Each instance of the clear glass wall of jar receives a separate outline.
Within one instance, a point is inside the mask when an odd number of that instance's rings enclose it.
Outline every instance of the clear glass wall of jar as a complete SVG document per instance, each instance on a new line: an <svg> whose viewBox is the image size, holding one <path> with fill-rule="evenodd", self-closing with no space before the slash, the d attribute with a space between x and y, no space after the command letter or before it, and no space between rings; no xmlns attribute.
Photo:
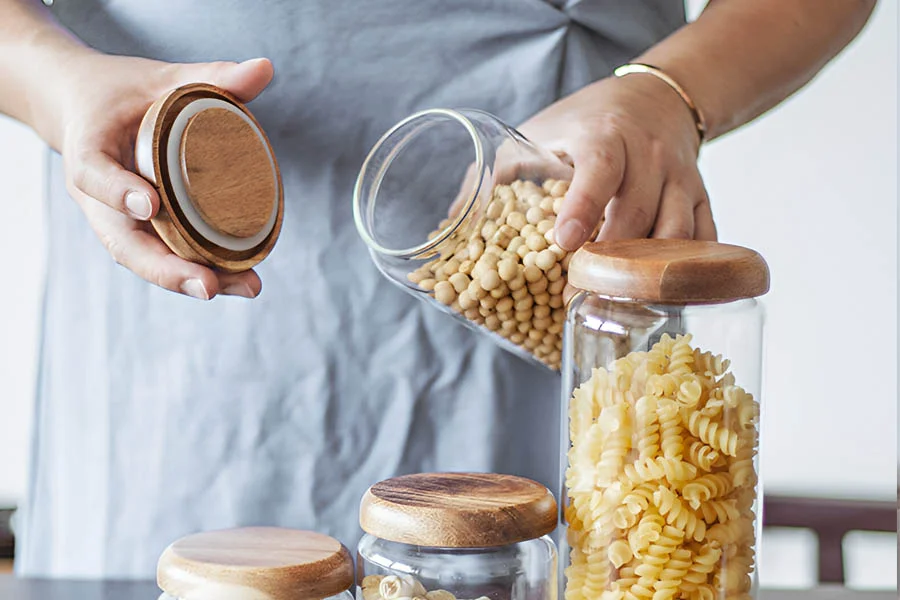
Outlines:
<svg viewBox="0 0 900 600"><path fill-rule="evenodd" d="M376 484L365 494L360 511L360 523L366 533L359 543L357 565L358 600L398 600L404 598L425 598L429 600L556 600L558 591L556 546L548 536L557 526L557 505L550 491L536 482L512 476L471 473L446 473L403 476Z"/></svg>
<svg viewBox="0 0 900 600"><path fill-rule="evenodd" d="M250 527L197 533L177 540L165 550L158 561L157 582L163 593L159 600L257 600L261 598L275 598L287 600L353 600L354 577L352 555L340 542L328 536L313 532L270 527Z"/></svg>
<svg viewBox="0 0 900 600"><path fill-rule="evenodd" d="M574 170L554 154L529 143L522 135L493 116L480 111L435 109L415 114L393 127L373 147L360 172L354 192L354 215L357 228L379 269L392 281L477 330L490 334L499 345L529 360L557 370L561 359L561 332L565 315L562 296L569 255L553 242L553 225Z"/></svg>
<svg viewBox="0 0 900 600"><path fill-rule="evenodd" d="M768 269L762 257L748 249L705 241L634 240L587 244L572 258L568 281L579 290L568 303L563 370L563 432L561 502L563 509L562 557L565 599L654 599L747 600L757 597L756 551L760 525L758 455L764 310L756 298L768 291Z"/></svg>

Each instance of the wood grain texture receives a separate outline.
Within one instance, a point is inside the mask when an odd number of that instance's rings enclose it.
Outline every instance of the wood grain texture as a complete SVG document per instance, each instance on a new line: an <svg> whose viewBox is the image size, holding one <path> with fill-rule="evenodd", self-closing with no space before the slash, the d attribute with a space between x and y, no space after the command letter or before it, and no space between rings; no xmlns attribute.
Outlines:
<svg viewBox="0 0 900 600"><path fill-rule="evenodd" d="M278 205L275 225L267 237L257 246L245 251L234 251L223 248L204 238L190 225L179 206L168 178L169 167L166 154L169 132L178 113L191 102L203 98L216 98L230 103L240 110L262 131L254 116L233 96L224 90L211 85L198 83L184 86L173 90L153 103L142 120L136 140L135 157L148 156L150 165L138 162L138 172L155 186L160 198L160 209L158 214L151 222L153 228L170 249L182 258L228 272L238 272L248 270L264 259L272 250L279 236L282 224L284 207L282 183L277 161L275 165ZM265 139L266 145L271 152L271 144ZM180 170L179 164L172 167Z"/></svg>
<svg viewBox="0 0 900 600"><path fill-rule="evenodd" d="M205 222L221 233L241 238L251 237L263 230L272 211L275 198L276 188L268 153L255 132L242 118L227 110L218 108L205 110L191 117L182 135L180 156L182 173L191 200Z"/></svg>
<svg viewBox="0 0 900 600"><path fill-rule="evenodd" d="M755 251L745 248L721 243L687 240L639 239L589 243L577 251L571 260L567 279L573 287L609 297L667 304L696 304L725 302L761 296L769 290L769 271L765 260Z"/></svg>
<svg viewBox="0 0 900 600"><path fill-rule="evenodd" d="M557 523L557 504L547 487L527 479L508 475L475 473L437 473L408 475L386 480L371 487L363 497L360 509L360 525L365 532L382 539L414 545L451 548L472 548L500 546L537 538L553 531Z"/></svg>
<svg viewBox="0 0 900 600"><path fill-rule="evenodd" d="M312 532L266 527L253 527L200 533L186 537L174 543L165 550L158 563L157 580L161 589L175 598L219 598L223 600L242 597L265 598L273 600L319 600L339 593L353 586L353 566L351 554L340 542L328 536Z"/></svg>

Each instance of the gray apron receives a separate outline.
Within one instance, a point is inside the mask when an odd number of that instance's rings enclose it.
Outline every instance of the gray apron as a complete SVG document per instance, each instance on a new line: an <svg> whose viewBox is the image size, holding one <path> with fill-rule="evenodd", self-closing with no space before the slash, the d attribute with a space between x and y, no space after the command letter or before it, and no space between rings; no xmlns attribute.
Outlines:
<svg viewBox="0 0 900 600"><path fill-rule="evenodd" d="M155 288L113 263L65 190L60 157L51 155L48 178L48 263L30 484L22 515L17 569L22 576L151 578L159 552L175 538L201 530L263 524L314 529L336 536L352 549L358 538L357 503L368 485L396 474L440 470L495 471L533 477L555 490L558 464L559 377L531 367L399 290L378 274L354 228L351 212L351 187L366 152L386 129L409 113L434 106L482 108L516 125L561 96L598 79L682 25L685 7L675 0L370 0L237 0L57 0L53 8L59 19L89 44L108 52L174 61L241 60L265 55L275 62L274 84L250 105L270 137L281 166L287 203L281 240L259 270L265 289L256 301L220 297L206 304Z"/></svg>

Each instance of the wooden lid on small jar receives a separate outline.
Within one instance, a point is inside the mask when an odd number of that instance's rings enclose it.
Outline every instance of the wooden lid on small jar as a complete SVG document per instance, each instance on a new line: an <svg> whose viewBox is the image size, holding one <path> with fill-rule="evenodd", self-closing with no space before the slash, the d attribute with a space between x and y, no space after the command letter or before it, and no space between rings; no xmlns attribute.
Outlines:
<svg viewBox="0 0 900 600"><path fill-rule="evenodd" d="M318 600L338 594L350 588L354 580L352 558L346 547L331 537L313 532L267 527L252 527L199 533L181 539L169 546L160 557L157 570L158 585L168 595L180 600L256 599L261 600Z"/></svg>
<svg viewBox="0 0 900 600"><path fill-rule="evenodd" d="M545 486L531 480L509 475L478 473L434 473L408 475L389 479L372 486L363 497L360 509L360 524L363 530L377 538L413 545L443 548L473 548L501 546L538 538L553 531L557 523L557 505L553 496Z"/></svg>
<svg viewBox="0 0 900 600"><path fill-rule="evenodd" d="M283 192L279 169L271 145L259 124L246 107L226 91L207 84L191 84L171 91L152 105L142 121L136 142L135 156L137 171L155 186L161 200L159 213L151 222L157 233L174 252L183 258L230 272L247 270L265 258L271 250L279 235L283 214Z"/></svg>
<svg viewBox="0 0 900 600"><path fill-rule="evenodd" d="M749 248L707 241L656 239L655 238L587 243L572 256L568 271L568 283L574 287L608 297L667 304L698 304L719 303L761 296L769 290L769 269L762 256Z"/></svg>

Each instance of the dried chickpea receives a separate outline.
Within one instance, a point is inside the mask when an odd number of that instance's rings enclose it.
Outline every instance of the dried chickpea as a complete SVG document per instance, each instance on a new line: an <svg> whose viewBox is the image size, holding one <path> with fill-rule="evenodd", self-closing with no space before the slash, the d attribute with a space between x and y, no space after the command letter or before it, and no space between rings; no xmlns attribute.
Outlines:
<svg viewBox="0 0 900 600"><path fill-rule="evenodd" d="M531 327L531 324L527 321L520 321L517 325L517 331L526 336Z"/></svg>
<svg viewBox="0 0 900 600"><path fill-rule="evenodd" d="M521 247L526 245L526 242L524 238L520 236L517 236L512 239L507 247L507 251L514 253Z"/></svg>
<svg viewBox="0 0 900 600"><path fill-rule="evenodd" d="M537 347L534 351L539 355L545 357L549 355L553 350L554 348L543 343Z"/></svg>
<svg viewBox="0 0 900 600"><path fill-rule="evenodd" d="M474 320L481 316L478 308L470 308L465 311L464 316L470 320Z"/></svg>
<svg viewBox="0 0 900 600"><path fill-rule="evenodd" d="M422 290L429 291L433 290L437 281L433 278L428 278L420 281L418 285Z"/></svg>
<svg viewBox="0 0 900 600"><path fill-rule="evenodd" d="M520 234L522 237L526 239L526 244L529 237L534 234L538 233L536 227L531 224L527 224L521 229Z"/></svg>
<svg viewBox="0 0 900 600"><path fill-rule="evenodd" d="M552 228L543 234L544 238L548 245L549 246L555 244L554 231Z"/></svg>
<svg viewBox="0 0 900 600"><path fill-rule="evenodd" d="M542 189L547 193L549 193L553 186L556 182L557 180L550 178L544 180L541 186Z"/></svg>
<svg viewBox="0 0 900 600"><path fill-rule="evenodd" d="M528 338L537 341L541 341L545 335L543 332L536 329L531 329L528 333Z"/></svg>
<svg viewBox="0 0 900 600"><path fill-rule="evenodd" d="M502 212L503 208L503 202L499 200L494 200L489 204L487 209L485 213L486 219L497 220Z"/></svg>
<svg viewBox="0 0 900 600"><path fill-rule="evenodd" d="M489 316L494 314L494 313L493 309L482 307L478 307L478 311L481 317L485 318Z"/></svg>
<svg viewBox="0 0 900 600"><path fill-rule="evenodd" d="M552 324L552 320L547 317L543 318L533 318L532 324L535 330L546 331Z"/></svg>
<svg viewBox="0 0 900 600"><path fill-rule="evenodd" d="M547 357L548 362L553 365L560 363L561 357L561 351L557 350L552 351Z"/></svg>
<svg viewBox="0 0 900 600"><path fill-rule="evenodd" d="M461 309L465 311L478 306L478 300L471 295L467 289L459 294L458 299L459 304Z"/></svg>
<svg viewBox="0 0 900 600"><path fill-rule="evenodd" d="M557 294L559 295L554 295L550 297L549 305L551 308L558 309L562 308L564 305L563 298L561 294Z"/></svg>
<svg viewBox="0 0 900 600"><path fill-rule="evenodd" d="M493 331L497 331L500 327L501 322L499 318L495 315L490 315L485 317L485 325L489 330Z"/></svg>
<svg viewBox="0 0 900 600"><path fill-rule="evenodd" d="M502 319L501 329L506 333L510 333L516 330L518 324L515 320L511 319Z"/></svg>
<svg viewBox="0 0 900 600"><path fill-rule="evenodd" d="M507 297L497 301L496 308L498 312L507 312L512 310L515 304L515 300L511 297L507 296Z"/></svg>
<svg viewBox="0 0 900 600"><path fill-rule="evenodd" d="M500 256L504 250L500 247L496 245L487 245L485 249L485 255L494 256L499 260Z"/></svg>
<svg viewBox="0 0 900 600"><path fill-rule="evenodd" d="M460 265L459 272L467 275L471 274L474 268L475 264L472 260L464 260Z"/></svg>
<svg viewBox="0 0 900 600"><path fill-rule="evenodd" d="M556 257L558 261L562 260L566 256L567 252L561 248L561 247L554 243L552 243L548 248Z"/></svg>
<svg viewBox="0 0 900 600"><path fill-rule="evenodd" d="M527 224L527 220L525 215L520 212L516 211L509 214L506 219L506 224L512 227L517 231L521 231L523 227Z"/></svg>
<svg viewBox="0 0 900 600"><path fill-rule="evenodd" d="M541 235L545 235L549 231L553 229L555 225L555 217L551 217L540 221L537 225L537 230Z"/></svg>
<svg viewBox="0 0 900 600"><path fill-rule="evenodd" d="M508 225L502 224L492 238L490 242L502 248L506 248L511 241L513 239L518 236L518 231Z"/></svg>
<svg viewBox="0 0 900 600"><path fill-rule="evenodd" d="M517 310L515 313L515 320L525 325L525 327L530 328L530 322L533 317L533 312L530 308L525 310Z"/></svg>
<svg viewBox="0 0 900 600"><path fill-rule="evenodd" d="M542 209L538 206L531 206L526 213L526 219L528 223L532 224L537 226L540 222L544 220L545 215Z"/></svg>
<svg viewBox="0 0 900 600"><path fill-rule="evenodd" d="M472 295L472 297L479 300L488 294L481 286L480 282L477 278L473 278L472 282L471 282L467 291Z"/></svg>
<svg viewBox="0 0 900 600"><path fill-rule="evenodd" d="M418 284L421 280L425 278L428 272L423 272L417 269L417 270L411 272L407 274L407 278L411 283Z"/></svg>
<svg viewBox="0 0 900 600"><path fill-rule="evenodd" d="M486 221L482 227L481 234L482 238L486 240L490 239L498 230L498 225L493 221Z"/></svg>
<svg viewBox="0 0 900 600"><path fill-rule="evenodd" d="M535 349L538 345L539 345L537 341L530 338L526 338L523 343L523 345L526 349L531 350Z"/></svg>
<svg viewBox="0 0 900 600"><path fill-rule="evenodd" d="M498 300L508 296L510 292L506 283L502 282L499 286L493 290L490 291L490 295L494 298Z"/></svg>
<svg viewBox="0 0 900 600"><path fill-rule="evenodd" d="M523 244L523 245L518 248L517 247L516 253L520 258L524 258L531 250L526 246L528 245Z"/></svg>
<svg viewBox="0 0 900 600"><path fill-rule="evenodd" d="M569 183L564 181L557 181L550 190L551 196L556 197L563 197L567 192L569 187Z"/></svg>
<svg viewBox="0 0 900 600"><path fill-rule="evenodd" d="M512 291L511 296L513 299L517 301L521 299L529 296L529 293L526 287L522 286L524 287Z"/></svg>
<svg viewBox="0 0 900 600"><path fill-rule="evenodd" d="M498 198L504 202L510 201L515 199L515 193L512 188L506 185L499 185L495 191Z"/></svg>
<svg viewBox="0 0 900 600"><path fill-rule="evenodd" d="M514 279L518 274L518 262L511 259L504 259L499 262L497 267L498 269L499 277L504 281L508 282Z"/></svg>
<svg viewBox="0 0 900 600"><path fill-rule="evenodd" d="M488 295L480 299L480 305L482 308L489 309L493 310L496 305L497 300L489 295Z"/></svg>
<svg viewBox="0 0 900 600"><path fill-rule="evenodd" d="M483 289L487 291L490 291L497 288L501 282L500 276L496 270L491 269L484 272L480 279L480 284Z"/></svg>
<svg viewBox="0 0 900 600"><path fill-rule="evenodd" d="M551 296L548 292L543 292L534 296L534 303L540 305L549 305L551 301Z"/></svg>
<svg viewBox="0 0 900 600"><path fill-rule="evenodd" d="M543 277L534 282L528 285L529 292L533 295L541 294L547 291L549 283L545 277Z"/></svg>
<svg viewBox="0 0 900 600"><path fill-rule="evenodd" d="M527 281L521 269L517 276L512 280L507 283L508 286L511 292L515 292L526 287Z"/></svg>
<svg viewBox="0 0 900 600"><path fill-rule="evenodd" d="M517 204L514 198L512 198L507 200L505 204L502 212L498 222L505 222L509 215L516 211Z"/></svg>
<svg viewBox="0 0 900 600"><path fill-rule="evenodd" d="M558 309L553 310L551 317L555 323L564 323L566 318L566 314L564 310L558 308Z"/></svg>
<svg viewBox="0 0 900 600"><path fill-rule="evenodd" d="M534 303L534 298L530 295L526 295L522 298L517 300L515 304L515 308L517 312L531 309Z"/></svg>
<svg viewBox="0 0 900 600"><path fill-rule="evenodd" d="M536 266L546 272L553 268L557 263L557 256L549 249L545 249L540 251L536 259L535 264Z"/></svg>
<svg viewBox="0 0 900 600"><path fill-rule="evenodd" d="M457 297L457 292L449 281L441 281L436 283L434 290L436 300L446 305L452 304Z"/></svg>
<svg viewBox="0 0 900 600"><path fill-rule="evenodd" d="M477 239L475 239L470 242L468 246L469 256L469 260L476 261L480 258L484 251L484 242Z"/></svg>
<svg viewBox="0 0 900 600"><path fill-rule="evenodd" d="M524 277L527 282L533 283L544 277L543 273L537 266L531 265L533 266L527 266L524 270Z"/></svg>
<svg viewBox="0 0 900 600"><path fill-rule="evenodd" d="M509 340L516 344L520 344L524 341L525 337L523 334L519 333L515 333L511 335L510 334Z"/></svg>
<svg viewBox="0 0 900 600"><path fill-rule="evenodd" d="M529 251L530 252L523 257L522 263L525 268L534 267L536 266L537 252Z"/></svg>
<svg viewBox="0 0 900 600"><path fill-rule="evenodd" d="M535 251L541 251L545 249L548 245L546 239L542 235L538 233L534 233L526 238L526 243L530 250Z"/></svg>
<svg viewBox="0 0 900 600"><path fill-rule="evenodd" d="M554 322L547 328L548 333L555 334L553 335L558 335L562 332L563 328L563 324Z"/></svg>
<svg viewBox="0 0 900 600"><path fill-rule="evenodd" d="M553 212L558 215L560 213L563 201L563 197L554 197L553 206Z"/></svg>
<svg viewBox="0 0 900 600"><path fill-rule="evenodd" d="M563 278L559 278L551 282L547 290L552 296L560 295L564 290L566 282Z"/></svg>
<svg viewBox="0 0 900 600"><path fill-rule="evenodd" d="M449 259L443 267L444 272L447 274L448 278L454 274L458 272L460 265L460 261L454 258Z"/></svg>
<svg viewBox="0 0 900 600"><path fill-rule="evenodd" d="M499 319L504 322L511 321L515 322L514 317L514 312L510 311L503 312L497 311L496 314Z"/></svg>
<svg viewBox="0 0 900 600"><path fill-rule="evenodd" d="M565 257L560 261L560 263L563 269L564 270L568 271L569 265L571 259L574 254L574 252L572 253L567 253Z"/></svg>
<svg viewBox="0 0 900 600"><path fill-rule="evenodd" d="M464 273L457 272L450 276L449 281L452 285L457 293L461 293L467 289L471 282L470 278Z"/></svg>
<svg viewBox="0 0 900 600"><path fill-rule="evenodd" d="M552 212L553 208L553 200L552 196L545 196L542 200L539 206L544 213L548 213Z"/></svg>
<svg viewBox="0 0 900 600"><path fill-rule="evenodd" d="M550 317L551 311L550 307L546 305L538 305L534 307L534 317L537 319L542 319Z"/></svg>
<svg viewBox="0 0 900 600"><path fill-rule="evenodd" d="M547 333L542 337L542 343L551 347L555 347L554 346L558 340L558 336L553 334Z"/></svg>

